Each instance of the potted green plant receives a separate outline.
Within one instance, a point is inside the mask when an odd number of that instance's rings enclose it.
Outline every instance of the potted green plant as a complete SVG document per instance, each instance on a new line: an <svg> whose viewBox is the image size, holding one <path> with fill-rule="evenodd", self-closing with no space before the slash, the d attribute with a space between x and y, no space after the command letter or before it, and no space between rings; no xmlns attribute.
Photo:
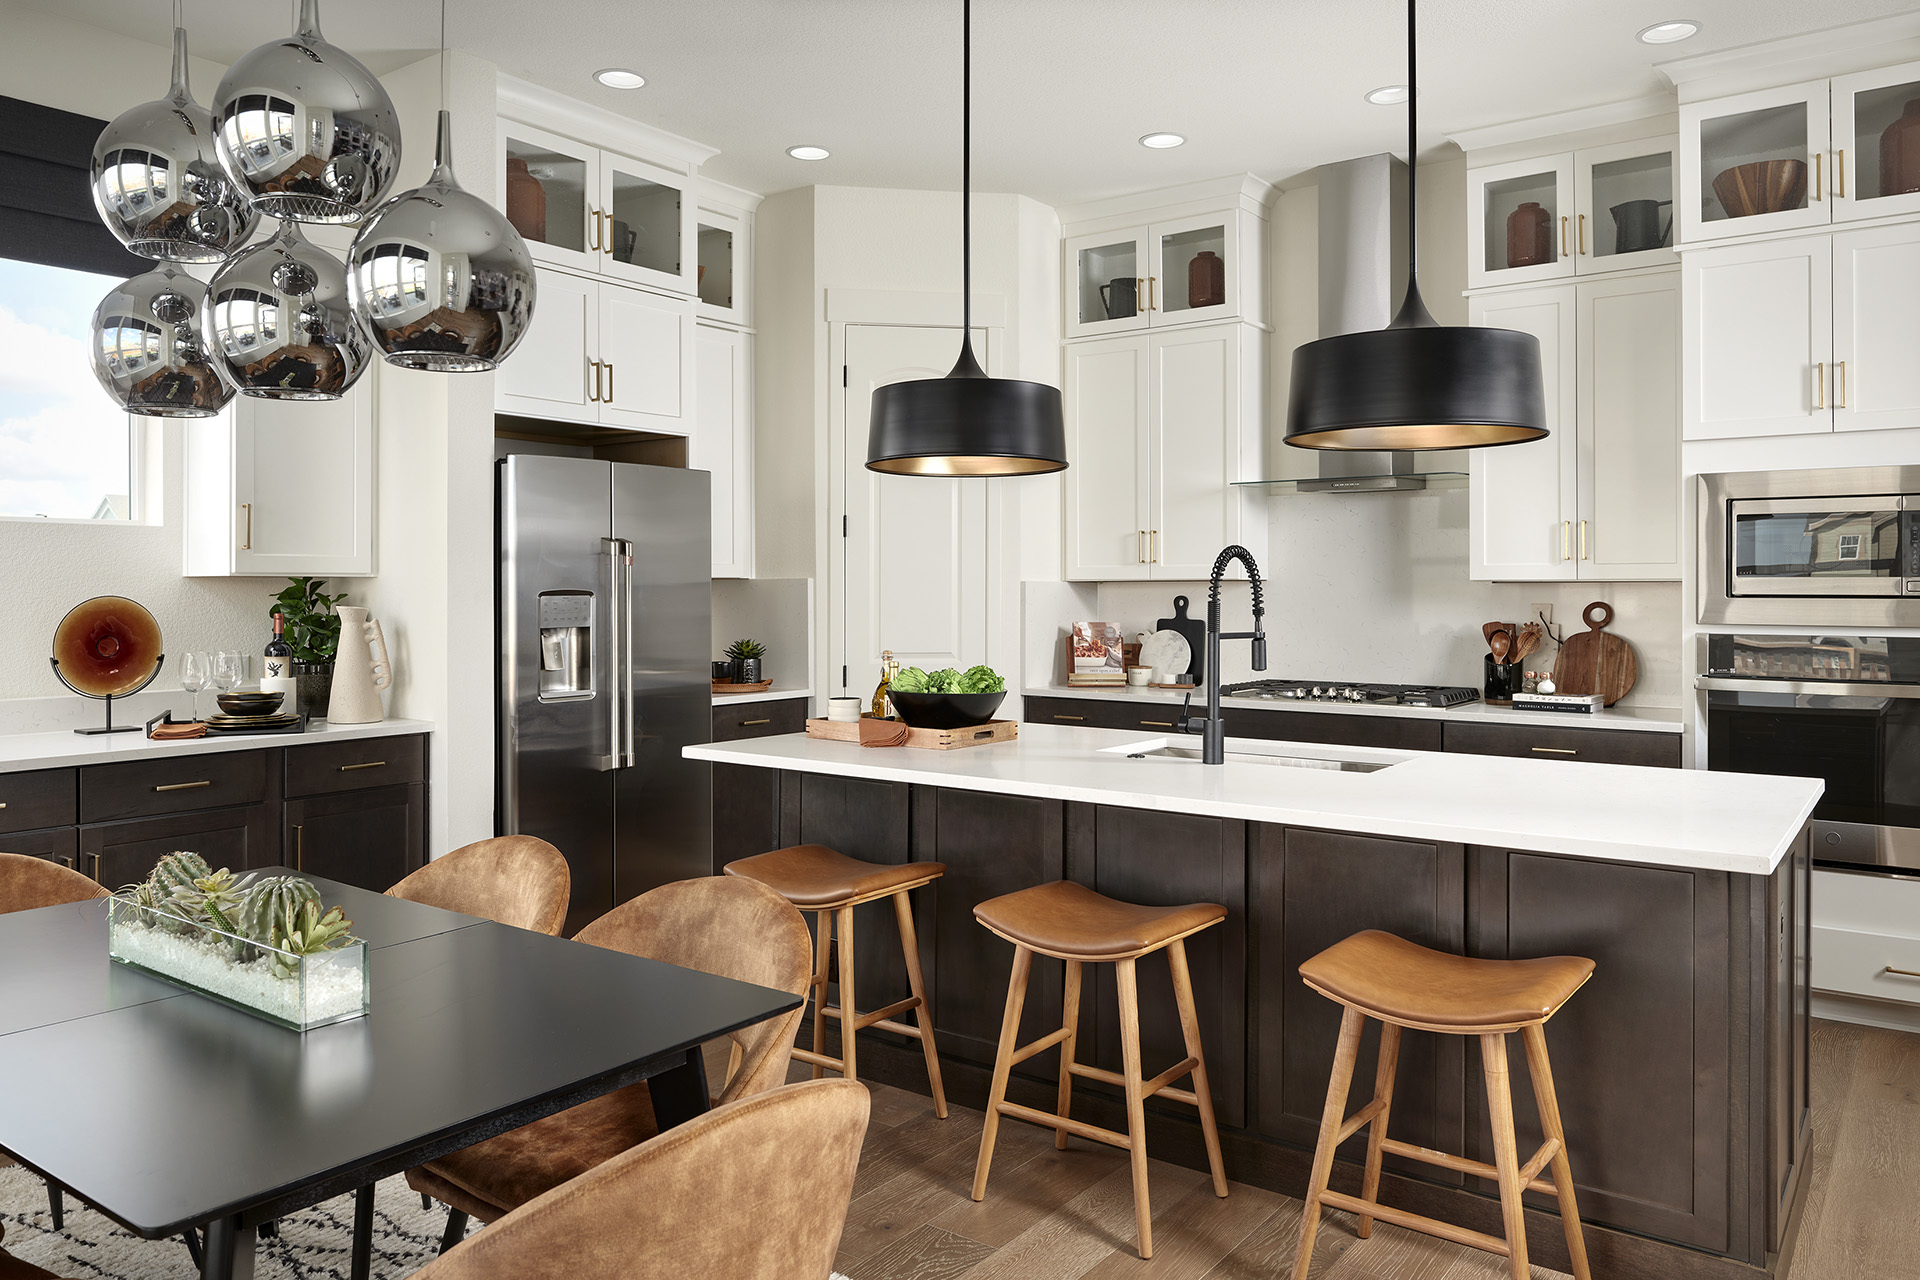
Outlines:
<svg viewBox="0 0 1920 1280"><path fill-rule="evenodd" d="M744 638L735 641L726 651L726 655L734 664L734 680L741 684L759 683L763 679L762 670L766 647L755 639Z"/></svg>
<svg viewBox="0 0 1920 1280"><path fill-rule="evenodd" d="M267 612L284 616L286 641L291 649L298 711L312 716L323 715L330 699L334 660L340 636L341 620L334 608L347 597L345 592L332 595L321 592L326 580L296 576L274 599Z"/></svg>

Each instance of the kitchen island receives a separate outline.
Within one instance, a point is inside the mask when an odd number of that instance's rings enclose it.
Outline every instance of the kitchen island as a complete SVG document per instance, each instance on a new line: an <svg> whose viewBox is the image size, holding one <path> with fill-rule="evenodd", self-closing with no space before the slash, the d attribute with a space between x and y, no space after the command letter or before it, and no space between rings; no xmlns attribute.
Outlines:
<svg viewBox="0 0 1920 1280"><path fill-rule="evenodd" d="M1478 956L1588 955L1599 968L1548 1030L1594 1273L1602 1278L1778 1275L1791 1246L1808 1177L1807 817L1821 790L1818 781L1452 754L1234 741L1223 767L1172 755L1197 739L1026 724L1015 742L959 751L879 750L795 735L686 748L692 758L777 771L779 802L767 847L816 841L870 862L944 861L948 872L915 902L920 946L950 1093L981 1106L1001 1020L1012 949L971 919L977 901L1062 877L1118 898L1145 903L1224 902L1229 919L1188 942L1229 1176L1297 1196L1304 1193L1340 1011L1299 981L1299 962L1359 929L1382 928L1431 947ZM1491 1160L1476 1048L1459 1038L1409 1034L1403 1045L1391 1133L1398 1139ZM1389 1158L1385 1199L1489 1232L1501 1229L1492 1186ZM907 995L891 921L874 912L859 919L857 971L864 1006ZM1148 1069L1184 1056L1166 971L1142 966L1142 1044ZM1112 973L1102 971L1084 1000L1082 1056L1111 1069L1120 1066ZM1204 1155L1190 1109L1149 1110L1152 1154L1203 1168ZM1022 1041L1057 1026L1062 966L1036 959ZM879 1040L862 1051L863 1074L924 1091L918 1050L891 1052ZM1538 1264L1567 1266L1551 1199L1529 1194L1528 1241ZM1012 1098L1050 1109L1056 1058L1050 1050L1016 1069ZM1075 1115L1114 1124L1121 1100L1091 1087ZM1335 1186L1357 1187L1359 1141L1344 1148ZM1516 1113L1533 1130L1532 1097L1516 1072ZM1372 1087L1357 1071L1351 1107Z"/></svg>

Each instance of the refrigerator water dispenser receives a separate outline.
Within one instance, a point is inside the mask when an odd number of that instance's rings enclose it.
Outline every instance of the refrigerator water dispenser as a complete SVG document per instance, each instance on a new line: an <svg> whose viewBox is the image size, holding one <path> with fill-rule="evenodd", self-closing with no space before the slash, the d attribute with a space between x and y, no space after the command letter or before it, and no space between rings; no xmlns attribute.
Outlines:
<svg viewBox="0 0 1920 1280"><path fill-rule="evenodd" d="M543 702L593 697L593 631L594 592L577 590L542 591L538 597L539 657L539 697Z"/></svg>

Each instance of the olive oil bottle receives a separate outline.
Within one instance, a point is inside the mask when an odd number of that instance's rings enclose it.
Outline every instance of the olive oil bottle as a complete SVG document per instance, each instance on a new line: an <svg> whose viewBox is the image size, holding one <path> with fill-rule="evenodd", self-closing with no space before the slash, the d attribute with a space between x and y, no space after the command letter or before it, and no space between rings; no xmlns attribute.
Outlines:
<svg viewBox="0 0 1920 1280"><path fill-rule="evenodd" d="M882 652L882 667L881 676L873 695L870 711L872 717L876 719L890 718L889 693L891 682L900 669L900 664L889 649Z"/></svg>

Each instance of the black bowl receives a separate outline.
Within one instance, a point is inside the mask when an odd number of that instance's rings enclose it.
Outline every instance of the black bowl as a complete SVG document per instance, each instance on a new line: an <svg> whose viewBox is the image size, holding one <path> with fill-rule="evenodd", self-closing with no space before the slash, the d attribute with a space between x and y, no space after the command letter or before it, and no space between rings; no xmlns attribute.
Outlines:
<svg viewBox="0 0 1920 1280"><path fill-rule="evenodd" d="M284 698L284 694L276 691L243 691L218 694L216 699L223 712L236 715L272 714L278 711Z"/></svg>
<svg viewBox="0 0 1920 1280"><path fill-rule="evenodd" d="M990 720L1006 696L1005 692L976 694L914 693L893 690L889 693L898 717L912 728L948 729L980 725Z"/></svg>

